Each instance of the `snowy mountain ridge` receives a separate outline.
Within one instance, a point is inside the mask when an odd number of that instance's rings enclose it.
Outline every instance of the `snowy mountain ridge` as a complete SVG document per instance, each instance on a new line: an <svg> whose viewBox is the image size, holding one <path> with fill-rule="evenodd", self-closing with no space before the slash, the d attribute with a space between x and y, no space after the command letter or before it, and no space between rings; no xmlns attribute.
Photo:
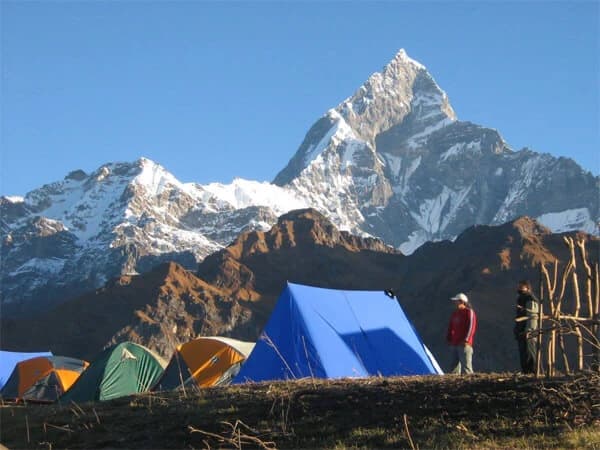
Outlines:
<svg viewBox="0 0 600 450"><path fill-rule="evenodd" d="M192 269L207 255L226 245L241 232L250 229L267 230L278 216L292 209L304 208L306 203L289 190L267 183L236 179L229 185L214 183L203 186L193 183L182 183L161 166L146 158L142 158L132 163L108 163L90 174L80 171L70 172L64 180L46 185L29 193L24 197L0 197L0 228L2 232L2 300L6 311L17 310L44 291L64 287L66 292L97 288L111 278L123 274L132 274L145 271L165 260L175 260Z"/></svg>
<svg viewBox="0 0 600 450"><path fill-rule="evenodd" d="M24 312L33 305L62 301L70 295L101 286L108 279L122 274L143 272L166 260L174 260L191 269L207 255L228 244L243 230L267 230L279 216L293 209L312 207L326 215L339 229L377 237L409 254L430 240L453 239L472 224L501 224L524 214L536 218L555 231L582 230L598 234L599 205L598 200L600 181L571 160L525 150L513 151L504 141L498 131L458 120L446 95L423 66L400 50L390 63L373 75L351 96L316 121L285 168L270 183L236 179L230 184L182 183L165 168L144 157L132 163L107 163L89 175L80 170L69 173L64 180L34 190L22 198L0 197L0 208L2 304L6 313Z"/></svg>
<svg viewBox="0 0 600 450"><path fill-rule="evenodd" d="M577 228L598 232L598 178L584 171L571 160L525 150L514 152L496 130L458 120L447 96L423 65L409 58L401 49L391 62L380 72L375 73L350 97L328 113L312 126L296 154L274 180L275 184L292 187L322 210L332 210L318 200L326 193L330 203L333 190L342 201L335 208L336 217L351 217L349 229L377 236L408 254L429 240L452 239L471 224L501 224L522 214L541 218L560 217L564 210L564 225L558 226L554 220L548 222L562 230ZM336 188L314 191L321 180L326 180ZM570 212L575 204L583 211L575 222ZM569 192L582 194L577 200Z"/></svg>

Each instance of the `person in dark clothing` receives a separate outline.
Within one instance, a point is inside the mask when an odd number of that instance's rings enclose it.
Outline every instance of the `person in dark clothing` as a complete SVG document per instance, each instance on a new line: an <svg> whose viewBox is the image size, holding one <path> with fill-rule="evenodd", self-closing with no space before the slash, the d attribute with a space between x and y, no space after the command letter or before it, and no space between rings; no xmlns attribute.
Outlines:
<svg viewBox="0 0 600 450"><path fill-rule="evenodd" d="M540 307L540 301L531 291L531 285L528 280L523 280L518 283L518 295L516 303L516 311L514 333L517 341L522 372L526 374L536 373L537 339L535 332L538 327L538 319Z"/></svg>

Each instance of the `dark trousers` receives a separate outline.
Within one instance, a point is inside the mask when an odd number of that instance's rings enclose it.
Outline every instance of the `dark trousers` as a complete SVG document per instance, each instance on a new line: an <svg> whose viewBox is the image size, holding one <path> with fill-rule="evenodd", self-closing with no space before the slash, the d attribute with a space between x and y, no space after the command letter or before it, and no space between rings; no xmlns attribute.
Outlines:
<svg viewBox="0 0 600 450"><path fill-rule="evenodd" d="M527 338L526 339L524 335L519 337L517 340L519 352L521 368L523 373L528 374L532 374L536 372L537 341L535 338Z"/></svg>

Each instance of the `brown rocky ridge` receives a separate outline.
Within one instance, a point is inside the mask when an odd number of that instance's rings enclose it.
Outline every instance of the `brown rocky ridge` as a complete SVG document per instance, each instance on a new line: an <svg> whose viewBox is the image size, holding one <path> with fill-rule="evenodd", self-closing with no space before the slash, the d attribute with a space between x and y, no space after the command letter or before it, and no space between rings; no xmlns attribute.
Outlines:
<svg viewBox="0 0 600 450"><path fill-rule="evenodd" d="M446 241L426 244L409 257L375 239L358 237L339 230L317 211L310 209L291 212L282 216L269 232L244 232L226 248L210 255L200 264L195 275L174 263L166 264L146 274L117 278L103 288L71 300L41 316L25 321L3 321L1 332L3 347L18 350L49 349L55 353L91 359L103 347L115 342L129 340L146 345L166 359L177 345L199 335L224 335L246 340L255 340L266 322L277 298L287 281L330 288L376 290L393 289L405 311L424 341L438 358L444 368L447 364L444 336L451 309L449 297L459 292L466 292L479 317L479 329L476 336L474 363L476 370L491 371L513 370L517 367L516 346L512 334L516 282L525 277L537 283L539 262L566 261L569 252L560 235L554 234L527 217L499 226L474 226L462 233L454 242ZM599 239L588 235L579 235L588 241L588 253L593 262L598 262Z"/></svg>

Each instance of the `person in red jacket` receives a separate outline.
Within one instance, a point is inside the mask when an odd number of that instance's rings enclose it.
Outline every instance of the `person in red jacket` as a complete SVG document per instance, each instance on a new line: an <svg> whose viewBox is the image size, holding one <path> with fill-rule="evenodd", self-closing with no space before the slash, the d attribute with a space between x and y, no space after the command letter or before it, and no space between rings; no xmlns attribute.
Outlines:
<svg viewBox="0 0 600 450"><path fill-rule="evenodd" d="M451 351L452 363L451 362L452 373L461 374L461 367L463 373L469 374L473 373L472 365L473 347L473 341L477 325L477 321L476 314L470 306L468 298L464 293L460 293L451 298L455 306L455 309L451 316L449 323L446 339Z"/></svg>

